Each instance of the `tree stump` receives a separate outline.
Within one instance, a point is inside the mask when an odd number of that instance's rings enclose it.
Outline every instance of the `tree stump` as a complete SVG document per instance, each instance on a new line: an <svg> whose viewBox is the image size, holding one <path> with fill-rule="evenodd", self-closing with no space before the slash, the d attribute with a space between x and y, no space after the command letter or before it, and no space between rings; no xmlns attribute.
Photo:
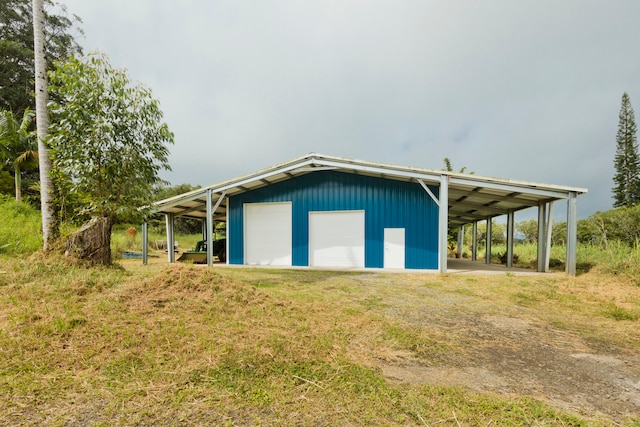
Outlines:
<svg viewBox="0 0 640 427"><path fill-rule="evenodd" d="M73 256L87 262L92 265L100 264L107 265L111 264L111 250L110 246L111 230L113 223L112 219L104 217L101 217L92 219L71 235L66 245L65 256Z"/></svg>

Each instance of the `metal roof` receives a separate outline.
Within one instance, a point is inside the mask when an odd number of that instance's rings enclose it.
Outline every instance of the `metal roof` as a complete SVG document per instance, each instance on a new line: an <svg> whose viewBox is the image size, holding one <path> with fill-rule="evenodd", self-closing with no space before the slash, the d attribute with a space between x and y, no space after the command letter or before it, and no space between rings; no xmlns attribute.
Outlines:
<svg viewBox="0 0 640 427"><path fill-rule="evenodd" d="M449 226L458 226L536 206L542 203L569 198L569 193L586 194L588 189L555 185L551 185L480 176L476 175L363 161L311 153L304 156L237 178L216 184L153 203L152 211L158 214L171 214L193 218L206 218L206 196L208 191L214 192L213 203L215 207L214 220L226 220L226 200L216 203L218 199L231 196L319 170L333 170L394 180L439 185L442 176L448 176L448 218Z"/></svg>

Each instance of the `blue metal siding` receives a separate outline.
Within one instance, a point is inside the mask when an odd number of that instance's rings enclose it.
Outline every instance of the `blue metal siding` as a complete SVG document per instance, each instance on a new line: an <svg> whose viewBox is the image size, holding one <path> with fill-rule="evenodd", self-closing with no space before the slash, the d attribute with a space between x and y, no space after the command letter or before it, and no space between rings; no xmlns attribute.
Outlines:
<svg viewBox="0 0 640 427"><path fill-rule="evenodd" d="M291 200L293 218L292 261L295 266L308 266L309 211L365 210L365 266L371 268L383 268L384 244L384 228L405 228L405 268L438 269L438 206L418 183L409 183L334 171L318 171L231 197L229 203L228 219L229 235L229 262L233 264L243 264L244 243L243 228L243 203L283 202ZM438 195L438 187L430 187L434 194Z"/></svg>

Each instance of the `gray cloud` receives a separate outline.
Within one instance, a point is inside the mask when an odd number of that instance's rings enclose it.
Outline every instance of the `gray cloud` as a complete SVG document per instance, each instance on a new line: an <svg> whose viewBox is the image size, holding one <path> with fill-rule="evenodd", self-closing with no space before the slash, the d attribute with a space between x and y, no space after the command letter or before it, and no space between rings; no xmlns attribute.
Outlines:
<svg viewBox="0 0 640 427"><path fill-rule="evenodd" d="M105 50L115 66L127 68L131 77L151 87L162 104L166 120L177 136L171 157L173 171L165 176L173 183L212 184L311 152L438 169L444 157L451 158L456 168L465 166L476 174L589 188L590 192L579 200L580 217L610 208L617 115L624 90L640 106L640 59L636 53L640 30L635 20L640 14L638 1L465 1L273 1L255 2L150 0L95 2L64 0L70 11L84 18L85 48Z"/></svg>

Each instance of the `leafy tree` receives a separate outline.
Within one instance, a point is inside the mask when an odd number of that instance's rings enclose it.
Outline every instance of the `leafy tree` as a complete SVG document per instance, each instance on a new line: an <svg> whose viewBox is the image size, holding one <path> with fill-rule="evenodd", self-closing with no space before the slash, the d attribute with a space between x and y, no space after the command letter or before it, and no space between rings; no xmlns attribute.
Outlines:
<svg viewBox="0 0 640 427"><path fill-rule="evenodd" d="M202 188L198 185L194 186L187 183L172 186L166 185L160 185L156 186L153 190L153 199L157 201L162 200L183 194L192 191Z"/></svg>
<svg viewBox="0 0 640 427"><path fill-rule="evenodd" d="M579 235L582 241L601 244L606 246L612 241L618 241L626 244L630 246L640 244L640 204L632 207L624 207L603 212L597 212L579 224Z"/></svg>
<svg viewBox="0 0 640 427"><path fill-rule="evenodd" d="M528 220L521 221L516 224L516 230L523 235L524 243L536 243L538 240L538 221L534 219L530 219Z"/></svg>
<svg viewBox="0 0 640 427"><path fill-rule="evenodd" d="M15 195L16 201L21 201L22 187L21 174L24 167L34 163L38 157L37 144L34 133L30 128L32 124L34 115L30 110L26 110L21 121L17 120L11 111L4 111L0 112L0 149L4 158L6 163L13 169L15 182Z"/></svg>
<svg viewBox="0 0 640 427"><path fill-rule="evenodd" d="M497 223L492 221L491 232L491 239L492 243L501 244L506 242L506 228L505 224ZM480 222L477 227L477 232L476 239L478 246L486 246L486 222ZM473 228L469 226L470 227L465 227L465 232L467 241L471 241Z"/></svg>
<svg viewBox="0 0 640 427"><path fill-rule="evenodd" d="M562 221L558 222L553 222L551 240L552 245L566 245L567 229L567 225L566 221Z"/></svg>
<svg viewBox="0 0 640 427"><path fill-rule="evenodd" d="M173 135L164 122L158 101L153 98L151 90L141 84L133 85L124 71L112 68L105 54L95 53L84 59L73 58L65 63L59 63L56 69L50 73L51 89L54 101L50 103L52 117L51 140L55 181L63 184L63 192L75 193L86 200L86 205L78 209L94 218L91 225L81 228L68 245L71 252L94 263L110 263L110 237L112 225L119 219L134 220L144 214L138 208L150 204L154 186L161 182L159 171L170 168L168 161L168 144L173 143ZM89 242L87 247L82 246L81 242Z"/></svg>
<svg viewBox="0 0 640 427"><path fill-rule="evenodd" d="M34 109L34 34L32 0L1 0L0 8L0 109L13 111L17 117L21 117L27 108ZM65 7L50 0L44 0L45 11L43 19L48 67L52 69L54 60L63 60L75 53L81 53L81 49L75 39L74 34L82 36L82 30L76 26L81 20L76 16L67 14Z"/></svg>
<svg viewBox="0 0 640 427"><path fill-rule="evenodd" d="M613 189L614 207L633 206L640 202L640 159L638 151L637 135L636 137L637 127L635 121L634 112L628 94L625 92L622 97L621 107L619 115L619 123L616 137L617 145L614 161L616 172L613 179L615 185Z"/></svg>

